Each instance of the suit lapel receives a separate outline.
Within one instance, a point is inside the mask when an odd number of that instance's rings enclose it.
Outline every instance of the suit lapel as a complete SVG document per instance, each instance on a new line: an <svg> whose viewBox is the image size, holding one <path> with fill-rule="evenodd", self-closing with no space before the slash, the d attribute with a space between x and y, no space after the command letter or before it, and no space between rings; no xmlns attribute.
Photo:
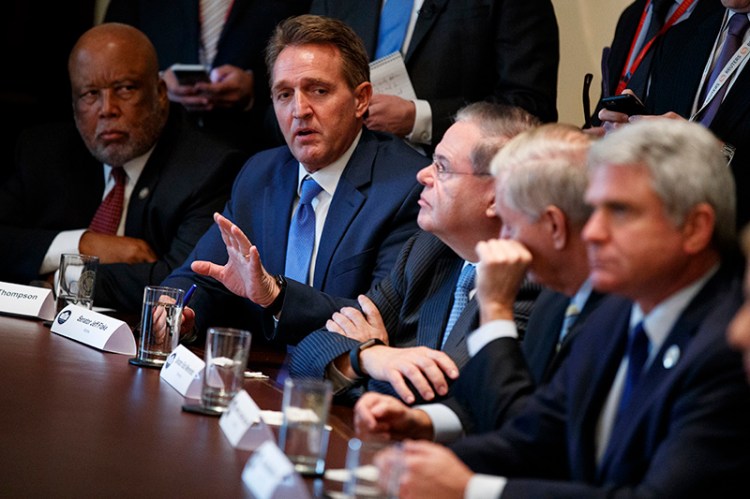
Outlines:
<svg viewBox="0 0 750 499"><path fill-rule="evenodd" d="M569 302L569 297L549 290L545 290L536 303L528 324L526 333L522 345L526 359L535 381L539 383L545 377L550 361L554 356L565 311Z"/></svg>
<svg viewBox="0 0 750 499"><path fill-rule="evenodd" d="M371 182L373 164L376 156L377 146L367 131L363 131L361 139L343 172L333 196L321 237L316 259L313 283L314 287L321 289L331 269L332 258L335 251L341 242L349 226L367 199L360 189Z"/></svg>
<svg viewBox="0 0 750 499"><path fill-rule="evenodd" d="M414 30L406 53L405 60L407 64L445 8L448 0L425 0L421 8L415 24Z"/></svg>
<svg viewBox="0 0 750 499"><path fill-rule="evenodd" d="M253 223L260 223L263 228L263 237L261 241L252 241L258 246L261 257L267 270L273 274L284 273L288 232L292 214L292 203L288 200L294 200L296 195L298 163L290 153L286 162L276 170L274 175L263 191L263 205L261 218L252 217Z"/></svg>
<svg viewBox="0 0 750 499"><path fill-rule="evenodd" d="M425 301L420 311L419 322L417 332L417 345L421 345L436 349L440 349L441 335L447 324L455 286L462 267L463 262L457 255L450 258L441 258L436 262L434 276L430 284L430 288L423 295L428 297Z"/></svg>

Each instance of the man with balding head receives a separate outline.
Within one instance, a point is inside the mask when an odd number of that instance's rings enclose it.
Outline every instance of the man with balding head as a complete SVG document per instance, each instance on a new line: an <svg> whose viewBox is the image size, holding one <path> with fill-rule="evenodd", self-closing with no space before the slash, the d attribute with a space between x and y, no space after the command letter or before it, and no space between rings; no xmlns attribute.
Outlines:
<svg viewBox="0 0 750 499"><path fill-rule="evenodd" d="M144 285L159 283L175 267L181 263L211 222L211 214L225 203L232 180L244 159L240 154L188 127L179 108L170 108L164 82L159 78L157 56L148 38L135 28L118 24L102 24L83 34L70 53L69 66L76 131L71 125L54 124L27 131L18 142L14 174L0 189L0 279L25 284L35 280L50 280L63 253L83 253L100 257L94 304L131 312L140 310Z"/></svg>

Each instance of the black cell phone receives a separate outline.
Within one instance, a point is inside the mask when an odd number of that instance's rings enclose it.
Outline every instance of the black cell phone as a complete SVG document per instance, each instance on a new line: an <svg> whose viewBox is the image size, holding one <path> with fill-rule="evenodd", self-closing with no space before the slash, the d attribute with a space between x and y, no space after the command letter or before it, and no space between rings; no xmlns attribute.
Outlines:
<svg viewBox="0 0 750 499"><path fill-rule="evenodd" d="M629 94L621 94L621 95L606 97L602 98L602 103L605 108L609 110L625 114L629 116L638 115L645 115L650 114L643 103L635 95Z"/></svg>
<svg viewBox="0 0 750 499"><path fill-rule="evenodd" d="M199 82L210 82L209 74L204 66L197 64L173 64L171 68L175 75L180 85L193 85Z"/></svg>

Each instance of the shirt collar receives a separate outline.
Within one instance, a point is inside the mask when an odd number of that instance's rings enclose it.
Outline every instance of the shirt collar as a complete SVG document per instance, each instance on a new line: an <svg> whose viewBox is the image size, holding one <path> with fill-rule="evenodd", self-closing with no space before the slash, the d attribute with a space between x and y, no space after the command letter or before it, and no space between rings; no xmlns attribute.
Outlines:
<svg viewBox="0 0 750 499"><path fill-rule="evenodd" d="M122 165L124 171L128 178L128 184L132 186L137 182L148 160L155 149L155 145L144 154L138 157L134 158ZM104 172L105 184L109 177L113 166L104 163Z"/></svg>
<svg viewBox="0 0 750 499"><path fill-rule="evenodd" d="M360 130L349 148L336 160L332 163L319 169L315 172L311 174L307 172L303 165L299 162L298 171L298 180L297 193L300 194L301 190L301 184L304 179L308 175L314 179L329 196L333 196L340 178L361 138L362 130Z"/></svg>

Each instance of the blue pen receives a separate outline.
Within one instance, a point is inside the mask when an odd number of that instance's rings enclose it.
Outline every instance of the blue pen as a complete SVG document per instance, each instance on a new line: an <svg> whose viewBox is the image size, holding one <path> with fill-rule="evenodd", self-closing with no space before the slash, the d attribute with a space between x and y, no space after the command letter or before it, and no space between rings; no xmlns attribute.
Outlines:
<svg viewBox="0 0 750 499"><path fill-rule="evenodd" d="M183 308L187 306L188 305L191 298L197 288L197 284L192 284L192 285L189 289L185 294L182 303Z"/></svg>

